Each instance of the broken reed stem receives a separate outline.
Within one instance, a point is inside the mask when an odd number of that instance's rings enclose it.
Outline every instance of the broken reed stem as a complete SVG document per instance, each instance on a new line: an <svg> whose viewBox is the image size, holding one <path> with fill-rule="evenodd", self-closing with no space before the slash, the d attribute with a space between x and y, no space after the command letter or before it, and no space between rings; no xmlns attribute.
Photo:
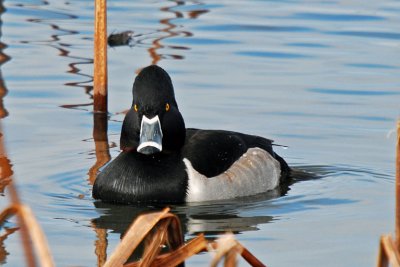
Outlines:
<svg viewBox="0 0 400 267"><path fill-rule="evenodd" d="M49 249L48 244L43 232L35 218L30 208L24 205L20 205L20 212L23 218L25 224L29 230L28 231L32 241L32 243L36 245L38 256L39 261L41 266L45 267L49 267L54 266L52 257Z"/></svg>
<svg viewBox="0 0 400 267"><path fill-rule="evenodd" d="M400 120L398 120L397 123L397 133L396 154L396 210L395 229L395 246L398 252L400 252Z"/></svg>
<svg viewBox="0 0 400 267"><path fill-rule="evenodd" d="M251 266L264 267L265 265L260 261L235 239L232 233L223 236L214 242L208 243L203 233L184 245L180 222L176 215L169 213L169 208L166 208L162 211L141 215L133 222L107 262L103 266L122 266L126 267L149 266L176 266L181 264L188 258L200 252L205 251L215 250L216 253L210 265L215 266L225 257L224 266L236 266L237 262L237 254L240 254ZM127 259L145 238L145 249L141 260L131 263L126 263ZM159 255L161 248L165 243L169 246L170 252ZM154 227L158 224L158 228Z"/></svg>
<svg viewBox="0 0 400 267"><path fill-rule="evenodd" d="M186 244L175 250L169 253L160 256L154 261L152 266L176 266L184 262L184 260L198 253L203 250L207 248L207 242L203 233Z"/></svg>
<svg viewBox="0 0 400 267"><path fill-rule="evenodd" d="M256 257L245 247L239 242L238 241L234 241L236 242L236 247L238 252L243 258L245 260L252 266L255 267L265 267L267 266L263 263ZM217 249L218 245L216 242L213 242L208 245L213 249ZM208 250L203 250L206 251Z"/></svg>
<svg viewBox="0 0 400 267"><path fill-rule="evenodd" d="M390 235L386 235L381 237L380 244L380 249L378 259L378 267L382 267L386 266L390 263L391 266L396 267L400 267L400 261L399 254L395 247L394 241L392 239Z"/></svg>
<svg viewBox="0 0 400 267"><path fill-rule="evenodd" d="M184 262L188 258L200 252L204 252L208 251L208 246L211 246L212 249L217 249L218 244L215 242L209 244L205 238L204 234L200 234L186 244L171 252L160 255L154 260L150 266L176 266ZM241 244L239 242L235 241L237 245L233 247L232 251L241 255L251 266L256 267L264 267L266 266L251 253ZM123 267L135 267L139 266L140 262L126 263Z"/></svg>
<svg viewBox="0 0 400 267"><path fill-rule="evenodd" d="M18 224L20 227L20 236L24 251L27 266L35 266L35 261L34 252L29 239L28 232L29 231L26 226L23 222L22 218L18 214L17 219ZM11 171L10 172L11 176L9 177L10 181L7 185L7 189L10 197L11 204L16 206L21 204L21 202L16 188L14 182L14 178ZM4 169L8 169L11 170L10 162L9 161L6 154L6 150L4 144L4 137L2 129L0 123L0 153L2 157L7 158L7 166L1 166L1 173L3 174L5 173Z"/></svg>
<svg viewBox="0 0 400 267"><path fill-rule="evenodd" d="M127 260L132 253L144 238L157 223L169 212L169 208L165 208L163 211L139 216L131 225L128 229L125 235L114 251L113 253L103 267L113 266L122 266Z"/></svg>
<svg viewBox="0 0 400 267"><path fill-rule="evenodd" d="M395 267L400 267L400 202L400 141L400 118L397 122L397 131L396 154L396 180L395 184L396 188L396 203L395 226L395 239L394 241L390 235L381 236L379 249L378 256L377 267L386 267L389 263Z"/></svg>
<svg viewBox="0 0 400 267"><path fill-rule="evenodd" d="M94 112L100 112L107 113L107 46L107 7L106 0L95 0L95 19L94 42L94 108Z"/></svg>
<svg viewBox="0 0 400 267"><path fill-rule="evenodd" d="M20 227L26 229L26 237L30 239L32 243L36 246L36 250L38 254L38 261L40 262L40 266L46 267L50 267L54 266L52 257L51 256L47 241L42 230L36 220L30 208L24 205L20 204L13 204L4 210L0 215L0 225L2 225L7 218L14 215L17 215L19 219L19 223ZM33 257L28 263L29 266L35 266ZM33 251L31 246L29 244L29 250ZM27 240L28 244L31 243Z"/></svg>
<svg viewBox="0 0 400 267"><path fill-rule="evenodd" d="M150 242L145 248L142 259L139 263L139 267L143 267L150 266L161 250L161 246L166 242L168 232L167 232L169 224L171 219L166 219L161 222L156 232L150 234L146 237Z"/></svg>
<svg viewBox="0 0 400 267"><path fill-rule="evenodd" d="M264 264L257 258L248 250L238 242L238 245L241 246L241 255L251 266L256 267L266 267L266 265Z"/></svg>
<svg viewBox="0 0 400 267"><path fill-rule="evenodd" d="M233 233L228 233L230 234L226 234L215 241L216 246L212 247L215 249L215 254L211 262L210 266L212 267L216 267L221 260L225 257L225 264L227 261L226 257L228 257L228 254L233 253L238 253L237 248L237 242L234 238Z"/></svg>
<svg viewBox="0 0 400 267"><path fill-rule="evenodd" d="M171 252L160 255L152 262L151 266L176 266L184 262L188 258L204 250L206 250L207 246L207 242L204 236L204 234L200 234L200 235L196 237L187 243L183 245L177 249ZM129 263L124 265L124 267L135 267L139 266L140 262Z"/></svg>
<svg viewBox="0 0 400 267"><path fill-rule="evenodd" d="M386 237L382 235L380 239L379 246L378 256L377 263L376 267L387 267L389 263L388 260L388 256L385 249L383 245L383 239Z"/></svg>
<svg viewBox="0 0 400 267"><path fill-rule="evenodd" d="M231 249L231 250L227 252L225 258L224 263L224 267L228 267L237 266L237 252L235 250Z"/></svg>

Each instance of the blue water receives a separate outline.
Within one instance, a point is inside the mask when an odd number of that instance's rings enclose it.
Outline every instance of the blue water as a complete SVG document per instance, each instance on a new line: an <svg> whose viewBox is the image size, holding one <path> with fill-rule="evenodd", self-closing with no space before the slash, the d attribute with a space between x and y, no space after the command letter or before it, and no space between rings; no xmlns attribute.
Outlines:
<svg viewBox="0 0 400 267"><path fill-rule="evenodd" d="M150 64L159 64L170 73L175 87L177 100L188 127L234 130L268 137L287 147L276 147L277 152L285 158L291 166L314 174L315 178L294 183L282 197L275 192L237 200L172 206L172 211L181 218L186 240L203 231L211 239L226 231L233 231L236 238L268 266L370 266L375 264L380 235L394 231L394 176L395 124L399 116L400 60L400 2L395 0L373 1L186 1L115 1L108 2L108 32L134 31L133 39L129 46L109 47L108 52L109 100L108 140L111 158L119 154L119 135L124 111L130 107L132 82L139 69ZM92 201L89 171L96 161L95 144L93 138L92 89L93 59L93 1L54 1L17 0L2 2L6 9L1 15L1 50L9 59L2 57L1 75L7 94L2 101L8 115L1 120L1 130L20 196L33 210L48 239L54 259L58 266L96 266L95 244L99 229L106 229L108 242L107 251L110 255L129 223L141 212L162 207L106 205ZM24 264L19 235L15 231L1 245L7 253L0 253L0 262L7 266L20 266ZM187 266L206 266L210 261L209 254L201 254L188 260ZM1 210L10 203L7 190L0 197ZM15 219L6 222L6 228L16 227Z"/></svg>

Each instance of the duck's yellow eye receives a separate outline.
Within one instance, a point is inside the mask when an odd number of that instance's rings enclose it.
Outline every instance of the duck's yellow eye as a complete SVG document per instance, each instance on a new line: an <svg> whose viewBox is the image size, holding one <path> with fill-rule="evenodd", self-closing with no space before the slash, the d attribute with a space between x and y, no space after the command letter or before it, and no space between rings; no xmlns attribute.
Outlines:
<svg viewBox="0 0 400 267"><path fill-rule="evenodd" d="M138 111L138 107L135 103L134 105L134 109L137 113Z"/></svg>
<svg viewBox="0 0 400 267"><path fill-rule="evenodd" d="M166 103L165 110L168 111L170 110L170 106L169 103Z"/></svg>

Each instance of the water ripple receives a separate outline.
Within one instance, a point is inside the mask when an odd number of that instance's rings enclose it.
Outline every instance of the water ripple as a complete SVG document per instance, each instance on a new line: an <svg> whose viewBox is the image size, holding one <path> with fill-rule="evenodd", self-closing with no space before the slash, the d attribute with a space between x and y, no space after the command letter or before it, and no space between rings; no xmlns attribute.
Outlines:
<svg viewBox="0 0 400 267"><path fill-rule="evenodd" d="M11 12L14 16L22 16L39 17L42 21L44 17L45 19L46 20L50 20L71 19L75 19L79 17L72 14L70 14L64 13L51 10L47 10L36 7L19 6L17 7L9 7L7 8L7 12Z"/></svg>
<svg viewBox="0 0 400 267"><path fill-rule="evenodd" d="M232 24L217 24L215 25L209 25L196 27L196 29L201 30L211 31L228 32L280 32L312 32L316 30L310 27L294 26L286 26L264 25L254 25Z"/></svg>
<svg viewBox="0 0 400 267"><path fill-rule="evenodd" d="M400 38L400 33L390 32L384 32L366 31L333 31L329 32L325 32L328 34L341 35L357 37L374 38L388 39L395 40L399 40Z"/></svg>
<svg viewBox="0 0 400 267"><path fill-rule="evenodd" d="M281 116L295 118L293 117L312 118L319 118L342 119L354 119L366 121L384 121L389 122L394 120L390 117L379 116L353 115L349 115L327 114L313 113L315 112L310 113L295 111L297 112L284 111L280 112L269 112L268 115ZM277 136L285 137L296 138L320 139L324 139L327 137L319 136L313 136L315 135L310 136L302 134L286 133L288 134L280 134Z"/></svg>
<svg viewBox="0 0 400 267"><path fill-rule="evenodd" d="M312 88L307 90L307 91L324 94L337 95L343 95L364 96L382 96L395 95L399 95L400 93L400 92L389 91L385 91L361 90L352 90L336 89L316 88Z"/></svg>
<svg viewBox="0 0 400 267"><path fill-rule="evenodd" d="M191 45L212 45L231 44L235 44L239 43L239 42L228 40L219 39L203 38L198 38L194 37L188 38L182 38L176 37L174 38L170 38L169 40L165 41L165 43L169 43Z"/></svg>
<svg viewBox="0 0 400 267"><path fill-rule="evenodd" d="M285 45L290 46L299 47L314 48L329 48L332 46L323 44L317 43L289 43Z"/></svg>
<svg viewBox="0 0 400 267"><path fill-rule="evenodd" d="M346 64L346 66L362 68L375 69L399 69L395 66L383 64L379 64L361 63L352 63L350 64Z"/></svg>
<svg viewBox="0 0 400 267"><path fill-rule="evenodd" d="M280 52L257 51L256 51L239 51L241 52L237 52L236 54L244 56L257 57L255 58L263 57L272 58L287 59L306 58L311 58L312 56L301 54L296 53Z"/></svg>
<svg viewBox="0 0 400 267"><path fill-rule="evenodd" d="M354 21L374 21L385 20L385 18L380 16L373 15L351 14L337 14L317 13L306 12L302 13L297 13L292 17L304 20L308 20L329 21L343 21L347 22Z"/></svg>

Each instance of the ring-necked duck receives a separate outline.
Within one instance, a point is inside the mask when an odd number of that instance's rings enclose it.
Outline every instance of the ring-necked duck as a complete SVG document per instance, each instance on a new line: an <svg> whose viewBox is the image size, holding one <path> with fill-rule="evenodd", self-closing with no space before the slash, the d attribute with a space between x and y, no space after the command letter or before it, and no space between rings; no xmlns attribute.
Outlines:
<svg viewBox="0 0 400 267"><path fill-rule="evenodd" d="M110 163L103 170L97 177L93 187L93 197L104 201L122 203L145 202L175 202L206 201L247 196L272 190L287 180L290 169L284 160L273 151L271 140L256 136L229 131L215 130L186 129L184 121L175 99L173 86L168 73L156 65L152 65L143 69L136 78L133 87L133 103L123 122L120 140L122 152Z"/></svg>

